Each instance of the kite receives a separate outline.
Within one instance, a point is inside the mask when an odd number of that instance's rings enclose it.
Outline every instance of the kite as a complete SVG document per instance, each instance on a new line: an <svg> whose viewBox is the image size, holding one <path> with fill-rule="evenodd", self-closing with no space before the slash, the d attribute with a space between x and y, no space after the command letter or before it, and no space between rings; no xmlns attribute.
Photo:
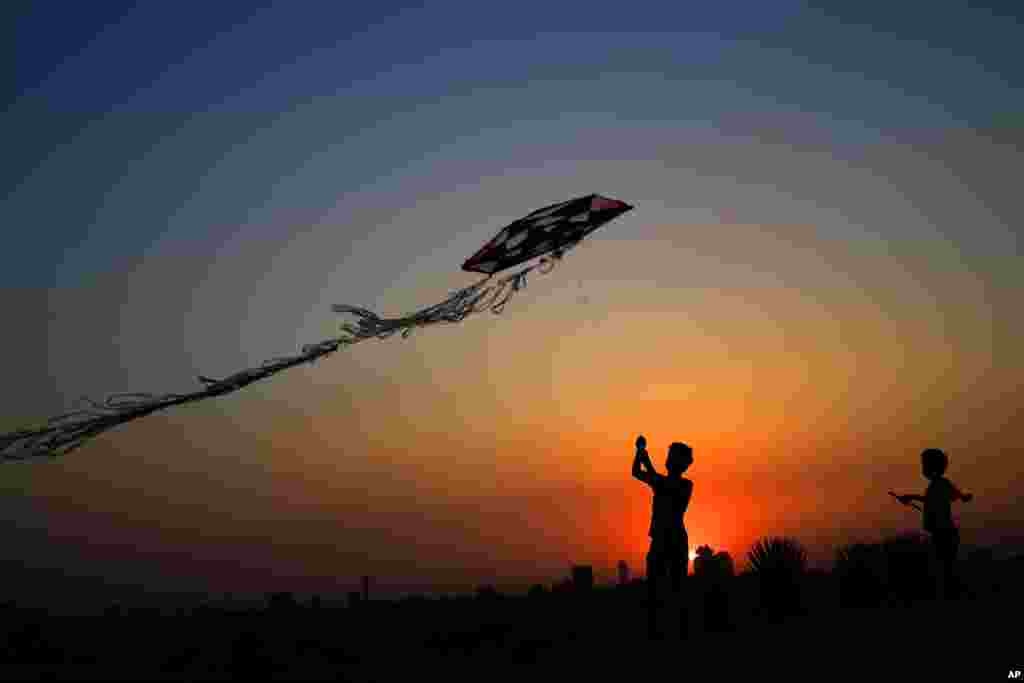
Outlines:
<svg viewBox="0 0 1024 683"><path fill-rule="evenodd" d="M84 407L50 419L40 428L19 430L0 435L0 463L66 455L90 439L119 425L174 406L232 393L252 383L297 365L314 362L346 346L371 338L383 339L399 332L407 338L414 328L441 323L458 323L470 315L487 310L499 315L513 294L526 286L526 275L534 270L546 274L571 249L596 229L633 208L628 203L596 194L591 194L541 208L507 226L462 265L464 271L485 274L485 279L452 293L440 303L399 318L384 318L366 309L347 305L332 305L333 312L355 316L357 322L341 324L341 336L303 346L299 354L269 360L257 367L240 371L220 379L198 376L204 387L193 392L179 394L121 393L111 395L101 403L83 397ZM494 279L495 274L537 257L539 261L516 272Z"/></svg>

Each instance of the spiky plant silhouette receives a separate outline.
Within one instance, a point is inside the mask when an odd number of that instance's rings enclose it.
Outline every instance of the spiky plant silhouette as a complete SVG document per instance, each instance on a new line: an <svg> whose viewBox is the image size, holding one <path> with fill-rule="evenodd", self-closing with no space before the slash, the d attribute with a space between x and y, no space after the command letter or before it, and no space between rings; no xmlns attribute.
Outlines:
<svg viewBox="0 0 1024 683"><path fill-rule="evenodd" d="M757 541L748 553L750 572L757 577L760 590L760 606L762 611L771 616L784 616L799 613L802 609L802 589L803 579L807 569L807 555L805 549L796 539L787 537L767 537Z"/></svg>
<svg viewBox="0 0 1024 683"><path fill-rule="evenodd" d="M770 573L784 573L792 575L802 575L807 569L807 555L802 545L796 539L784 537L763 538L756 542L748 554L751 570L759 575L766 575Z"/></svg>

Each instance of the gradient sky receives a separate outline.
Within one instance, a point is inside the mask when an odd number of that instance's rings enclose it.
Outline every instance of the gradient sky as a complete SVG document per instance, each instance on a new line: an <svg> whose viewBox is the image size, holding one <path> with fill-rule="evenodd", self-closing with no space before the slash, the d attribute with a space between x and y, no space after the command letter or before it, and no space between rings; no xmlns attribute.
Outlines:
<svg viewBox="0 0 1024 683"><path fill-rule="evenodd" d="M12 428L68 410L77 398L123 391L191 391L197 374L225 375L338 333L333 302L399 315L436 302L475 279L458 266L503 225L541 206L595 191L637 206L596 233L549 275L534 278L502 314L419 331L407 340L369 341L225 397L156 414L107 433L62 460L2 467L6 581L49 596L78 580L170 590L327 592L348 589L365 573L392 589L452 589L559 579L572 563L591 563L606 577L619 558L641 568L651 494L628 475L636 433L645 433L658 466L673 439L693 445L695 493L688 517L691 541L742 555L759 535L793 534L826 561L837 544L913 528L920 520L886 496L888 489L922 490L917 454L930 445L948 450L951 478L978 498L961 512L965 543L1010 543L1024 537L1021 284L1022 21L1009 10L956 7L965 3L767 3L443 2L411 3L19 3L15 12L14 91L3 111L0 217L8 247L0 280L6 319L1 428Z"/></svg>

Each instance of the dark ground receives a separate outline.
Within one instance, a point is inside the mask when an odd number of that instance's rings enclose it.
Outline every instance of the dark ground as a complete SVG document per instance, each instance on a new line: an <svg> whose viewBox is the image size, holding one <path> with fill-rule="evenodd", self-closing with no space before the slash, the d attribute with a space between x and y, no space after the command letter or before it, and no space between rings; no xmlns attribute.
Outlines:
<svg viewBox="0 0 1024 683"><path fill-rule="evenodd" d="M237 613L208 609L179 615L132 611L93 617L56 617L10 606L0 609L0 679L184 680L239 679L389 681L440 677L444 680L510 680L562 678L608 680L672 671L674 676L701 675L725 676L725 680L782 676L784 680L917 677L938 675L938 680L1006 680L1009 670L1024 668L1024 640L1019 636L1024 594L1019 586L1021 562L1006 562L997 573L974 581L969 594L955 601L898 600L874 607L839 607L836 579L824 573L806 578L799 606L791 603L789 616L759 614L760 590L754 576L740 576L728 581L729 617L706 629L699 582L691 581L690 633L686 639L670 628L660 640L647 637L643 584L529 596L502 596L370 602L352 608L278 605L270 609Z"/></svg>

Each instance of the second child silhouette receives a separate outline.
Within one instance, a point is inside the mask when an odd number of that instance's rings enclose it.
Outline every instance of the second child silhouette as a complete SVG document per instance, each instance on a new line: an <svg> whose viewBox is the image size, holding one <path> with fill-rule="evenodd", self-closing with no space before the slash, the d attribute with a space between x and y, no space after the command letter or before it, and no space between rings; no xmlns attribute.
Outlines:
<svg viewBox="0 0 1024 683"><path fill-rule="evenodd" d="M692 450L688 445L677 442L670 445L665 465L668 475L662 475L656 471L646 450L646 439L640 435L636 440L636 451L632 468L632 476L647 484L653 491L652 517L649 529L650 545L646 560L647 570L649 629L652 635L657 635L656 607L657 585L666 573L670 576L673 590L679 602L680 634L686 635L688 619L682 590L688 567L689 555L688 534L682 521L692 496L693 482L681 475L693 464Z"/></svg>
<svg viewBox="0 0 1024 683"><path fill-rule="evenodd" d="M948 465L948 456L939 449L929 448L921 453L922 475L930 481L924 495L908 494L895 496L902 504L910 504L916 501L923 503L923 527L930 535L936 558L940 565L943 590L945 597L952 597L957 591L955 567L960 541L959 531L954 521L952 513L952 503L958 501L968 502L972 500L972 494L964 494L944 475Z"/></svg>

